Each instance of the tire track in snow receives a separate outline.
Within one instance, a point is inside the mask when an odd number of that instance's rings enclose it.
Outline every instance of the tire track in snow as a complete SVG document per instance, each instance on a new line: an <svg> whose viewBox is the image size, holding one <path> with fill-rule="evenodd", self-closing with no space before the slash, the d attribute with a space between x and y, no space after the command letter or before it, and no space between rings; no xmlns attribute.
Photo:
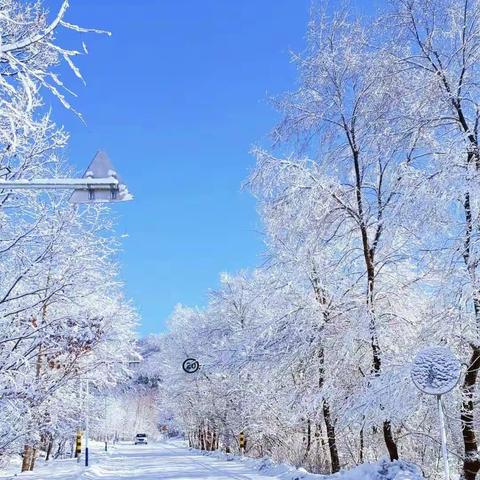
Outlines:
<svg viewBox="0 0 480 480"><path fill-rule="evenodd" d="M192 458L193 463L201 466L207 470L217 474L221 474L224 478L230 478L236 480L255 480L256 474L254 478L249 474L235 474L224 470L216 466L213 466L197 460L197 456L198 457L202 458L201 454L197 453L192 453L192 451L184 447L176 447L172 445L166 443L161 445L168 448L165 449L170 450L177 451L181 449L190 454L188 458ZM222 461L221 459L217 461ZM269 478L274 478L273 476Z"/></svg>

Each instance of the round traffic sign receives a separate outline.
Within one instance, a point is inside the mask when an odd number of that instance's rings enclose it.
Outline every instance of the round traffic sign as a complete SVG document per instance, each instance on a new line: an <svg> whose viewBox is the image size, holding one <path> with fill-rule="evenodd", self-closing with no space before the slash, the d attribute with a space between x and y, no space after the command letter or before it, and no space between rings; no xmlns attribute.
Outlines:
<svg viewBox="0 0 480 480"><path fill-rule="evenodd" d="M459 361L447 347L441 346L435 346L426 348L418 353L411 369L411 377L413 382L418 389L424 393L432 395L440 395L450 392L457 384L461 374L461 365Z"/></svg>
<svg viewBox="0 0 480 480"><path fill-rule="evenodd" d="M182 366L183 370L187 373L194 373L198 370L200 366L198 361L192 358L188 358L183 362Z"/></svg>

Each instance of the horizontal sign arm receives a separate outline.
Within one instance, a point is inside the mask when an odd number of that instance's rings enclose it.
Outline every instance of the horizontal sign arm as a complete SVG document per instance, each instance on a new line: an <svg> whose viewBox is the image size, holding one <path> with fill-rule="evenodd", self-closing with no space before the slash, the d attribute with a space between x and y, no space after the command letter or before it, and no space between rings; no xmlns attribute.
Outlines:
<svg viewBox="0 0 480 480"><path fill-rule="evenodd" d="M15 189L38 189L43 190L47 189L66 190L89 190L93 189L98 190L119 190L119 181L114 177L107 177L105 178L70 178L48 179L16 180L0 180L0 189L10 190Z"/></svg>

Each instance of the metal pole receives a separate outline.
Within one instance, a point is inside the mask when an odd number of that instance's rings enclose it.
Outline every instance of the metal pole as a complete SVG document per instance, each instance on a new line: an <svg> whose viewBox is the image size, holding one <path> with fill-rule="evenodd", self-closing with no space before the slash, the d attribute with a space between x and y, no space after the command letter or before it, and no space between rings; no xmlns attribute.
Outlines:
<svg viewBox="0 0 480 480"><path fill-rule="evenodd" d="M79 380L79 409L81 412L84 408L83 384L83 382L81 378ZM81 459L81 431L80 433L80 441L79 450L77 458L77 463L80 463ZM82 424L82 430L83 428L84 424L83 426Z"/></svg>
<svg viewBox="0 0 480 480"><path fill-rule="evenodd" d="M437 401L439 416L441 435L442 451L444 466L445 480L450 480L449 473L448 453L447 446L447 441L443 409L442 404L441 395L437 395Z"/></svg>
<svg viewBox="0 0 480 480"><path fill-rule="evenodd" d="M48 179L16 180L6 180L0 179L0 189L5 190L26 190L51 190L68 190L83 189L87 190L91 189L102 190L118 190L120 187L118 179L114 177L106 177L104 178L84 178Z"/></svg>
<svg viewBox="0 0 480 480"><path fill-rule="evenodd" d="M85 439L85 467L89 467L89 381L90 380L86 379L86 418Z"/></svg>
<svg viewBox="0 0 480 480"><path fill-rule="evenodd" d="M107 398L105 395L105 430L104 434L105 438L105 452L109 451L108 450L108 443L107 424Z"/></svg>

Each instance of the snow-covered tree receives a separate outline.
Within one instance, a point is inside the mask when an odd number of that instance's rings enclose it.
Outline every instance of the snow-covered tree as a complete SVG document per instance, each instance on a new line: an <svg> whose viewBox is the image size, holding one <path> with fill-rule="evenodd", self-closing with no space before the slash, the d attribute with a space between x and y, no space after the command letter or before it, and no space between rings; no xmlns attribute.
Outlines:
<svg viewBox="0 0 480 480"><path fill-rule="evenodd" d="M3 190L0 194L0 376L1 430L0 455L5 459L8 453L23 449L23 469L33 469L36 449L45 448L50 452L55 439L59 445L76 430L82 428L82 419L79 415L80 394L78 387L80 380L87 378L99 388L110 386L125 376L128 369L125 360L132 352L136 315L131 305L123 297L114 256L119 246L112 234L113 222L108 220L108 209L96 206L77 208L69 205L67 195ZM56 43L55 36L60 27L80 32L90 31L66 22L67 0L52 17L41 2L23 2L16 0L0 1L0 176L4 179L25 179L63 176L71 171L61 152L69 136L54 124L44 106L46 96L53 97L59 107L73 110L68 99L70 93L54 68L63 61L81 79L80 73L72 59L83 52L65 49Z"/></svg>
<svg viewBox="0 0 480 480"><path fill-rule="evenodd" d="M448 396L448 436L464 478L475 479L479 469L477 433L478 311L478 216L477 133L479 121L478 82L479 54L478 1L395 0L376 19L357 19L350 8L330 15L314 9L308 28L307 49L293 58L300 72L297 89L278 98L275 102L283 116L271 148L256 148L257 165L248 182L259 203L259 211L265 230L267 262L252 274L225 275L218 291L212 293L205 309L176 308L170 323L170 332L159 339L165 359L159 367L164 379L160 389L171 402L168 407L194 446L238 448L238 432L246 433L248 454L270 456L323 472L389 455L392 460L401 457L417 462L433 477L437 473L439 453L432 401L415 391L408 375L414 353L425 345L446 343L468 366L460 389ZM201 362L199 374L188 375L181 371L181 362L190 355Z"/></svg>

